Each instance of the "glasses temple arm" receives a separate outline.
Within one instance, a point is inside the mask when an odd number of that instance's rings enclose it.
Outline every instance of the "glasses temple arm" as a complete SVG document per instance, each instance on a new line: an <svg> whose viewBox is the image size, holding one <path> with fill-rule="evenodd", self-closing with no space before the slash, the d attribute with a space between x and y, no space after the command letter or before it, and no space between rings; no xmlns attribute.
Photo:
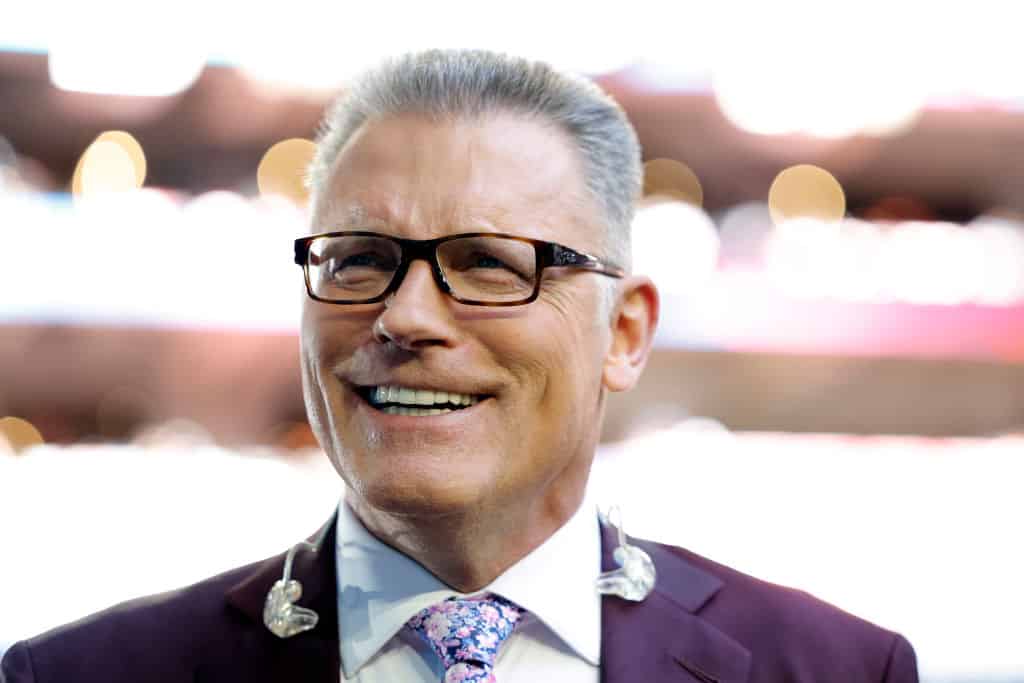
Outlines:
<svg viewBox="0 0 1024 683"><path fill-rule="evenodd" d="M623 269L611 264L608 264L597 258L557 244L551 244L550 265L556 267L576 267L616 277L622 277L626 274Z"/></svg>

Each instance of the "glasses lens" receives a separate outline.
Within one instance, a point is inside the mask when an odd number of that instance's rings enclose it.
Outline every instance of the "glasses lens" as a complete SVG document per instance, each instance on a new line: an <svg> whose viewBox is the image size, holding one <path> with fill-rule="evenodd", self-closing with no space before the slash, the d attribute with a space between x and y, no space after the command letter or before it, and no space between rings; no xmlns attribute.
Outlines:
<svg viewBox="0 0 1024 683"><path fill-rule="evenodd" d="M536 258L534 246L528 242L502 237L466 237L447 241L438 246L437 255L441 269L454 294L462 299L500 303L518 301L528 298L534 290L536 277Z"/></svg>
<svg viewBox="0 0 1024 683"><path fill-rule="evenodd" d="M308 268L310 285L315 295L326 300L355 302L370 299L380 295L386 289L399 265L401 254L398 244L379 237L346 235L331 237L319 237L311 241L308 260Z"/></svg>

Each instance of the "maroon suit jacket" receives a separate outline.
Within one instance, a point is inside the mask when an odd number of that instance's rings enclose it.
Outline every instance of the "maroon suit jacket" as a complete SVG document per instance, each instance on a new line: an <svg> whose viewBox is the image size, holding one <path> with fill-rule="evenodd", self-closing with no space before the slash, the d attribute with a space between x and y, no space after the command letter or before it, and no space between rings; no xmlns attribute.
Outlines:
<svg viewBox="0 0 1024 683"><path fill-rule="evenodd" d="M783 682L910 683L918 681L914 652L906 640L799 592L762 582L678 548L636 540L653 558L658 572L657 586L644 602L632 603L613 597L603 598L601 676L602 683L633 683L641 681L747 683ZM298 552L292 575L303 583L303 596L297 604L311 607L321 615L317 628L285 640L272 635L262 623L265 594L282 573L284 555L239 568L181 590L129 602L12 646L0 664L0 683L106 682L155 683L268 683L272 681L337 682L340 676L333 519L325 536L325 552ZM604 568L616 568L611 556L616 541L613 532L603 529Z"/></svg>

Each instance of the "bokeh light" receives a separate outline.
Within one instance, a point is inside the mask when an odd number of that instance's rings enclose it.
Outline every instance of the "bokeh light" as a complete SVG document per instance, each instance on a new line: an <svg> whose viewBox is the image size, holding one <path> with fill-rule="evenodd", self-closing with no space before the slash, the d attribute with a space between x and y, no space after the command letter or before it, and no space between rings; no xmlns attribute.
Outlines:
<svg viewBox="0 0 1024 683"><path fill-rule="evenodd" d="M291 138L277 143L268 149L260 162L257 172L257 182L260 193L265 197L273 195L282 196L299 205L303 205L307 202L309 193L304 181L306 171L315 151L315 143L310 140L302 138Z"/></svg>
<svg viewBox="0 0 1024 683"><path fill-rule="evenodd" d="M845 214L845 197L842 187L832 174L816 165L802 164L787 168L778 174L771 184L768 201L771 217L777 227L793 219L813 219L827 223L839 222Z"/></svg>
<svg viewBox="0 0 1024 683"><path fill-rule="evenodd" d="M123 131L107 131L98 136L89 146L80 158L73 174L71 186L72 194L77 198L93 197L106 194L126 192L142 187L147 173L147 162L141 146L133 136Z"/></svg>
<svg viewBox="0 0 1024 683"><path fill-rule="evenodd" d="M988 305L1009 305L1024 300L1024 226L1019 223L994 216L981 216L968 227L982 243L985 282L985 286L976 299L978 303Z"/></svg>
<svg viewBox="0 0 1024 683"><path fill-rule="evenodd" d="M445 5L445 21L438 21L437 6L425 3L409 3L402 6L402 20L395 22L391 6L378 3L356 3L345 6L345 37L340 40L335 22L308 20L317 10L246 14L246 31L219 31L218 46L229 40L233 60L251 81L275 89L320 92L337 90L359 73L385 58L419 50L441 48L483 48L539 59L566 70L593 75L618 71L636 60L639 41L647 26L644 12L589 12L586 31L578 31L581 7L575 3L555 3L533 0L517 4L515 12L505 12L497 22L477 3L455 0ZM220 9L217 23L228 27L237 23L236 11ZM386 26L387 31L364 31L353 27Z"/></svg>
<svg viewBox="0 0 1024 683"><path fill-rule="evenodd" d="M101 94L156 97L174 95L187 89L198 78L206 62L205 40L199 35L193 12L167 12L162 14L157 25L144 6L118 5L113 12L101 12L91 3L62 5L60 21L53 28L48 51L48 67L51 83L63 90Z"/></svg>
<svg viewBox="0 0 1024 683"><path fill-rule="evenodd" d="M719 234L722 242L721 260L724 267L759 268L763 262L765 245L773 231L773 225L767 203L763 201L754 201L736 205L721 213L717 221Z"/></svg>
<svg viewBox="0 0 1024 683"><path fill-rule="evenodd" d="M878 275L887 291L896 299L916 305L958 305L977 299L986 287L987 273L982 242L974 234L955 224L943 222L909 222L885 234L885 243L878 262Z"/></svg>
<svg viewBox="0 0 1024 683"><path fill-rule="evenodd" d="M858 134L891 135L904 130L914 122L926 99L927 89L918 61L901 58L907 50L907 40L892 21L880 21L876 15L850 7L827 5L768 3L745 6L743 19L729 27L736 34L712 55L712 87L717 103L725 116L741 130L762 135L801 134L824 138L840 138Z"/></svg>
<svg viewBox="0 0 1024 683"><path fill-rule="evenodd" d="M43 444L44 440L38 429L30 422L22 418L7 416L0 419L0 442L9 447L16 455L34 446Z"/></svg>
<svg viewBox="0 0 1024 683"><path fill-rule="evenodd" d="M839 230L829 229L830 226L812 218L793 218L772 232L765 245L764 264L767 275L775 287L789 295L799 297L827 297L832 295L836 281L846 275L846 269L838 266L845 262Z"/></svg>
<svg viewBox="0 0 1024 683"><path fill-rule="evenodd" d="M700 294L717 268L720 240L715 226L706 212L690 203L679 201L658 201L640 206L633 223L634 270L651 276L665 293L686 297Z"/></svg>
<svg viewBox="0 0 1024 683"><path fill-rule="evenodd" d="M96 141L110 141L118 144L130 158L132 162L135 175L135 187L142 187L145 181L147 170L147 161L142 147L138 140L128 132L117 130L103 132L97 137Z"/></svg>
<svg viewBox="0 0 1024 683"><path fill-rule="evenodd" d="M698 207L703 206L703 190L697 174L685 164L676 160L664 158L650 160L644 164L644 172L643 195L645 199L661 197L688 203Z"/></svg>
<svg viewBox="0 0 1024 683"><path fill-rule="evenodd" d="M765 245L765 270L774 286L790 295L802 298L879 303L897 303L927 306L958 306L966 304L989 306L1012 306L1024 301L1024 227L1014 222L987 216L975 220L968 226L945 222L910 221L886 225L850 218L838 224L828 224L812 219L795 219L772 231Z"/></svg>

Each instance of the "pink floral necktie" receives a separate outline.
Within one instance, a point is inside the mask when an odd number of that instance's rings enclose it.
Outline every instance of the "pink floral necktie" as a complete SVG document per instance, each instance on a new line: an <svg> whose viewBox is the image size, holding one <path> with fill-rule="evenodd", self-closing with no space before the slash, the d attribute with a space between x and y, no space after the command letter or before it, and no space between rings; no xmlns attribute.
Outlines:
<svg viewBox="0 0 1024 683"><path fill-rule="evenodd" d="M419 634L439 656L445 669L445 674L442 683L495 683L493 669L500 646L511 633L524 612L520 607L496 595L489 594L475 598L460 599L452 598L426 608L410 619L407 626Z"/></svg>

